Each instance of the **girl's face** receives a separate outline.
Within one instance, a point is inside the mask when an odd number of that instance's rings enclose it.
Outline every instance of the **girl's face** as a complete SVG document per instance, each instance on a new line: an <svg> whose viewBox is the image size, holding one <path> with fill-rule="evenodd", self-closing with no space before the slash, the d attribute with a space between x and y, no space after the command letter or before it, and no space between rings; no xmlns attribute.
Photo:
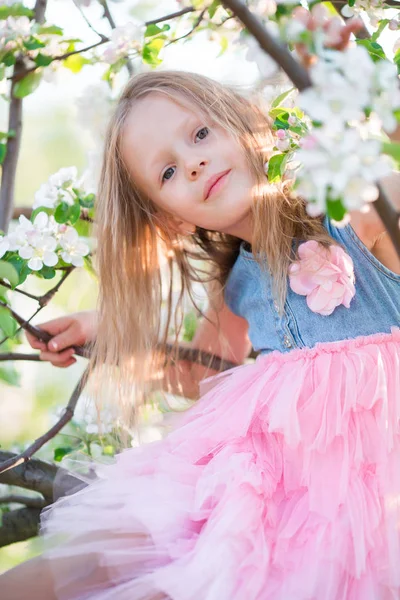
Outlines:
<svg viewBox="0 0 400 600"><path fill-rule="evenodd" d="M197 110L184 107L163 94L155 92L136 102L127 118L121 147L124 160L134 181L151 199L169 224L182 233L194 232L195 226L227 233L251 242L251 215L252 190L255 180L245 159L244 152L235 138L220 127L209 123Z"/></svg>

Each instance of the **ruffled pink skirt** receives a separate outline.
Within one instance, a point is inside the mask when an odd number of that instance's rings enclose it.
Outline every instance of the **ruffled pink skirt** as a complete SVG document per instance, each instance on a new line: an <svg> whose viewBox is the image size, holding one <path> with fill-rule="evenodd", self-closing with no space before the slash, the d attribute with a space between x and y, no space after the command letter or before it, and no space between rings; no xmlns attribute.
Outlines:
<svg viewBox="0 0 400 600"><path fill-rule="evenodd" d="M164 440L120 453L115 464L99 467L97 480L71 496L64 497L43 511L41 529L59 600L377 600L400 599L400 331L320 345L313 348L260 356L254 364L242 366L204 382L205 395L183 417L179 427Z"/></svg>

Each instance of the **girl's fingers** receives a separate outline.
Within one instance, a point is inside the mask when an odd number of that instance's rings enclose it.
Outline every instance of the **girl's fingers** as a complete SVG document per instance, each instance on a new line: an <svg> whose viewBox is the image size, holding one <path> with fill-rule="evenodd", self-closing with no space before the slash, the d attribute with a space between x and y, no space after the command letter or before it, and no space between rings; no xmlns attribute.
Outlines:
<svg viewBox="0 0 400 600"><path fill-rule="evenodd" d="M45 342L39 340L34 336L28 332L26 331L25 333L28 341L31 347L35 349L43 350L47 350L47 346Z"/></svg>
<svg viewBox="0 0 400 600"><path fill-rule="evenodd" d="M40 360L51 362L54 366L67 366L65 363L71 364L77 360L75 359L71 360L73 356L74 352L73 348L68 349L57 353L48 351L40 351Z"/></svg>

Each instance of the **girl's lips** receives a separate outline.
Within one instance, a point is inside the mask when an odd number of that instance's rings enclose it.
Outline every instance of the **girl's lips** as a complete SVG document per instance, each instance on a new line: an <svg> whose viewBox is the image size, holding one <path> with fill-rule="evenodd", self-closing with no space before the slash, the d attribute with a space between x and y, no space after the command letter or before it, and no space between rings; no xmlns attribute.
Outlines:
<svg viewBox="0 0 400 600"><path fill-rule="evenodd" d="M204 200L206 200L212 195L216 193L224 184L227 178L227 175L230 173L231 169L221 172L216 175L212 176L206 183L205 187Z"/></svg>

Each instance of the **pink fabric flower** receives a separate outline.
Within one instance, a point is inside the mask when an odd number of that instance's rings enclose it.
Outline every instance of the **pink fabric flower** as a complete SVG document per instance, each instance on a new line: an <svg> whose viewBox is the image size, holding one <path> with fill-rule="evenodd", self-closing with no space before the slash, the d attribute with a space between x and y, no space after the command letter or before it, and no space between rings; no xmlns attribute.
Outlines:
<svg viewBox="0 0 400 600"><path fill-rule="evenodd" d="M350 256L340 247L332 244L328 249L313 239L300 245L298 253L300 259L289 266L289 280L291 289L298 294L307 296L307 305L312 311L325 316L331 314L336 307L342 304L348 309L355 292L353 262Z"/></svg>

